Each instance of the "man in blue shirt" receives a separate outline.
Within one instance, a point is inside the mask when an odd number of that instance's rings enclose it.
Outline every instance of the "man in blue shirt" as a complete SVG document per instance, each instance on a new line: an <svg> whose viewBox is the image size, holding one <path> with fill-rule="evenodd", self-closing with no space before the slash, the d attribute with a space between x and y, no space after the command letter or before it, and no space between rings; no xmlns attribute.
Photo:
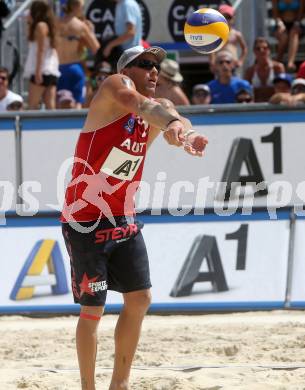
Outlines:
<svg viewBox="0 0 305 390"><path fill-rule="evenodd" d="M249 82L240 78L233 76L234 63L234 59L231 53L227 51L222 51L217 54L216 58L215 69L215 74L216 78L208 83L209 88L210 87L212 99L210 103L215 104L236 103L236 95L239 90L243 89L250 89L251 87Z"/></svg>
<svg viewBox="0 0 305 390"><path fill-rule="evenodd" d="M114 24L115 30L117 37L108 43L103 51L104 58L108 58L112 50L116 47L120 46L124 50L128 49L135 46L141 45L142 33L142 17L140 8L138 4L135 0L113 0L117 3L115 10L115 20Z"/></svg>

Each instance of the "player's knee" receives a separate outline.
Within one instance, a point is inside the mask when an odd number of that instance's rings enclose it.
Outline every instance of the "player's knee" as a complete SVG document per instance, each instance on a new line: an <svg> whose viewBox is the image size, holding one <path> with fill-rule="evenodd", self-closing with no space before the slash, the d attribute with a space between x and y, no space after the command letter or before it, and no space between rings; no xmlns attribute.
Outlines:
<svg viewBox="0 0 305 390"><path fill-rule="evenodd" d="M82 320L86 323L89 323L98 324L104 311L104 307L102 306L95 306L97 307L89 306L82 306L81 309L79 317Z"/></svg>
<svg viewBox="0 0 305 390"><path fill-rule="evenodd" d="M151 295L150 290L144 290L135 292L127 294L126 293L125 302L125 308L130 311L145 312L147 311L151 303Z"/></svg>

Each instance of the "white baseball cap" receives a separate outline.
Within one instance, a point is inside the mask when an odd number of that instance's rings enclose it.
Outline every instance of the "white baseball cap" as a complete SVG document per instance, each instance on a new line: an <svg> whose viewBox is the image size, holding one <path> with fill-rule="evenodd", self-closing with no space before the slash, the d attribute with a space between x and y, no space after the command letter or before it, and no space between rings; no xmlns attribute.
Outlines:
<svg viewBox="0 0 305 390"><path fill-rule="evenodd" d="M210 87L206 84L197 84L193 86L192 93L194 93L198 91L203 91L207 93L207 94L211 94Z"/></svg>
<svg viewBox="0 0 305 390"><path fill-rule="evenodd" d="M139 56L144 53L150 53L154 55L159 63L163 61L163 60L166 56L166 51L160 47L154 46L145 49L144 47L139 45L128 49L124 51L118 60L117 65L117 72L120 73L128 64L134 60Z"/></svg>
<svg viewBox="0 0 305 390"><path fill-rule="evenodd" d="M293 88L298 85L300 85L305 86L305 79L301 78L296 78L292 83L292 88Z"/></svg>

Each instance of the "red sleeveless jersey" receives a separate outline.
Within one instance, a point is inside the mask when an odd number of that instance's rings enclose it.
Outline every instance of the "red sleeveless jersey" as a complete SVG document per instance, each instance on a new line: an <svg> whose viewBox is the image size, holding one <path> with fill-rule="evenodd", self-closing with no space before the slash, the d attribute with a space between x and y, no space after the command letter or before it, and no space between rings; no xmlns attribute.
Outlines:
<svg viewBox="0 0 305 390"><path fill-rule="evenodd" d="M109 218L109 216L131 216L135 214L134 203L134 197L141 179L146 152L146 147L149 130L148 124L141 118L133 114L127 114L104 127L94 131L80 134L76 147L72 172L72 178L66 190L65 201L61 217L61 222L79 222L92 221L102 218Z"/></svg>

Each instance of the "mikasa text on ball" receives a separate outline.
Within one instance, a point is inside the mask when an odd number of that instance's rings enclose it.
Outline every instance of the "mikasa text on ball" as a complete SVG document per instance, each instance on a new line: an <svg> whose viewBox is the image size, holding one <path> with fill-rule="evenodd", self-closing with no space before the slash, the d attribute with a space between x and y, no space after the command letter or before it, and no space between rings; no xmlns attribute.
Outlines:
<svg viewBox="0 0 305 390"><path fill-rule="evenodd" d="M229 35L229 27L227 21L223 15L214 9L203 8L194 12L188 17L184 27L184 33L185 39L191 48L200 53L207 54L215 52L221 49L225 44Z"/></svg>

